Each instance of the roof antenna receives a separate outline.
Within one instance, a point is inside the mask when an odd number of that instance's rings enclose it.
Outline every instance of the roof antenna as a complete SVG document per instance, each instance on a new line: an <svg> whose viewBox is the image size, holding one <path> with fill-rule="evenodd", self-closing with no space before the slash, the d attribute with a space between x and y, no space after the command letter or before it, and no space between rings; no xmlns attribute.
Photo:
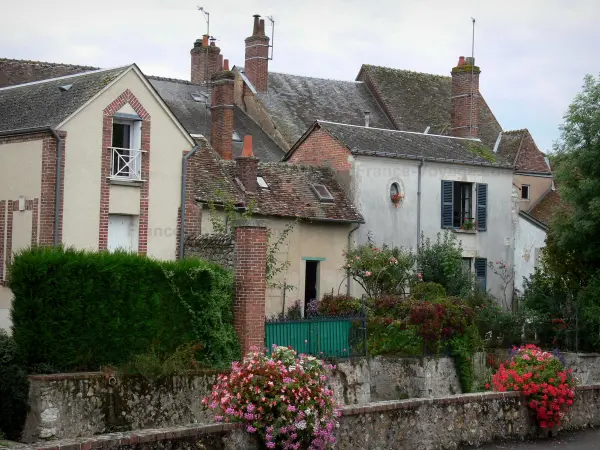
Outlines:
<svg viewBox="0 0 600 450"><path fill-rule="evenodd" d="M270 21L272 29L271 38L269 47L271 50L271 54L269 58L268 56L268 60L273 60L274 48L274 34L275 22L272 16L267 16L267 19Z"/></svg>
<svg viewBox="0 0 600 450"><path fill-rule="evenodd" d="M472 70L471 77L471 84L470 107L469 131L472 138L473 130L472 122L473 118L474 96L474 73L475 61L474 57L475 35L475 18L471 17L472 23L472 45L471 66Z"/></svg>
<svg viewBox="0 0 600 450"><path fill-rule="evenodd" d="M207 24L207 28L206 35L210 35L209 30L210 32L210 14L209 12L205 10L203 6L200 6L196 8L202 13Z"/></svg>

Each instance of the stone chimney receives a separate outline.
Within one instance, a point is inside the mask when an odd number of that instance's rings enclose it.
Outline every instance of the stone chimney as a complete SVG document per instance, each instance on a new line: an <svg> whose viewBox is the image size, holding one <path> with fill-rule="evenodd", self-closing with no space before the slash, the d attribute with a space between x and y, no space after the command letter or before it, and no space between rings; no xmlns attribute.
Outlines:
<svg viewBox="0 0 600 450"><path fill-rule="evenodd" d="M225 160L232 160L232 140L234 128L233 123L234 80L234 74L229 69L229 61L225 59L223 65L224 70L213 75L212 80L211 124L211 147Z"/></svg>
<svg viewBox="0 0 600 450"><path fill-rule="evenodd" d="M236 176L243 186L246 192L251 193L256 192L258 186L257 183L257 172L259 159L254 156L252 146L252 136L247 134L244 138L243 150L241 156L236 158Z"/></svg>
<svg viewBox="0 0 600 450"><path fill-rule="evenodd" d="M452 68L452 105L451 128L451 135L458 137L469 137L474 138L478 137L480 97L479 90L479 80L480 68L475 65L474 58L466 58L461 56L456 67Z"/></svg>
<svg viewBox="0 0 600 450"><path fill-rule="evenodd" d="M213 75L221 70L219 66L219 60L220 48L216 46L214 38L210 38L210 45L209 43L209 35L204 35L201 41L200 39L195 41L194 45L190 52L191 56L191 83L198 84L209 83Z"/></svg>
<svg viewBox="0 0 600 450"><path fill-rule="evenodd" d="M265 27L264 20L260 19L260 15L254 15L254 23L252 36L245 39L245 74L258 92L267 92L268 86L268 69L269 39L265 34Z"/></svg>

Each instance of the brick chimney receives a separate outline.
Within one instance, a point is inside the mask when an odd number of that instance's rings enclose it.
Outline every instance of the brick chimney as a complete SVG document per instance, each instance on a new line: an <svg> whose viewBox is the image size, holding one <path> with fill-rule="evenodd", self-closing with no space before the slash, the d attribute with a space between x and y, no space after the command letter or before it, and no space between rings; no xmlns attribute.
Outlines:
<svg viewBox="0 0 600 450"><path fill-rule="evenodd" d="M211 144L214 150L225 160L232 160L232 140L234 128L233 122L234 82L234 74L229 69L229 61L225 59L223 65L224 70L213 75L212 80L211 126Z"/></svg>
<svg viewBox="0 0 600 450"><path fill-rule="evenodd" d="M201 41L200 39L195 41L194 45L190 52L191 56L191 83L198 84L209 83L213 75L221 70L219 66L219 60L220 48L216 46L214 38L210 38L210 45L209 43L209 35L204 35Z"/></svg>
<svg viewBox="0 0 600 450"><path fill-rule="evenodd" d="M452 68L452 102L451 135L458 137L477 137L479 124L479 80L480 68L475 65L474 58L466 58L461 56L456 67Z"/></svg>
<svg viewBox="0 0 600 450"><path fill-rule="evenodd" d="M252 146L252 135L245 135L243 149L241 156L236 158L236 176L243 186L246 192L252 193L256 192L258 186L257 183L257 172L259 159L254 156Z"/></svg>
<svg viewBox="0 0 600 450"><path fill-rule="evenodd" d="M252 36L245 39L245 74L258 92L267 92L268 84L268 69L269 39L265 34L265 27L264 20L260 19L260 15L254 15L254 23Z"/></svg>

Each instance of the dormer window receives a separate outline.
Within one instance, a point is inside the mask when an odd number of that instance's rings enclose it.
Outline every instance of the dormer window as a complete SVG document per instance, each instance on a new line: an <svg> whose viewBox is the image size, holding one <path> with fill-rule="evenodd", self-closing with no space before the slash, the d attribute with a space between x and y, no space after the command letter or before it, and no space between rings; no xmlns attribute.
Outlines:
<svg viewBox="0 0 600 450"><path fill-rule="evenodd" d="M317 196L320 202L328 203L332 203L334 202L334 198L325 185L319 184L311 184L310 186Z"/></svg>

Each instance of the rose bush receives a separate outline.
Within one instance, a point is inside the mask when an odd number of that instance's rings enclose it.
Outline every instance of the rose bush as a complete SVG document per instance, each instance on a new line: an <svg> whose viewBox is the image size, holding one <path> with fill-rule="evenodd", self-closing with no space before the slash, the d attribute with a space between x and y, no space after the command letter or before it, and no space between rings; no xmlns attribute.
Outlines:
<svg viewBox="0 0 600 450"><path fill-rule="evenodd" d="M248 354L241 363L233 363L231 373L219 376L210 396L202 401L216 412L216 420L222 422L243 422L248 433L257 434L268 448L299 449L323 449L332 448L335 442L334 430L338 427L337 418L340 414L333 397L333 392L327 384L326 370L334 368L311 356L297 355L295 351L286 347L274 347L271 354L256 351Z"/></svg>
<svg viewBox="0 0 600 450"><path fill-rule="evenodd" d="M492 378L493 390L503 392L511 390L520 391L528 398L528 405L532 410L538 423L541 428L551 428L555 426L560 426L565 415L574 400L576 383L570 369L566 369L558 357L551 353L543 351L535 345L529 344L518 348L513 346L513 355L510 361L505 364L500 364L499 368Z"/></svg>

